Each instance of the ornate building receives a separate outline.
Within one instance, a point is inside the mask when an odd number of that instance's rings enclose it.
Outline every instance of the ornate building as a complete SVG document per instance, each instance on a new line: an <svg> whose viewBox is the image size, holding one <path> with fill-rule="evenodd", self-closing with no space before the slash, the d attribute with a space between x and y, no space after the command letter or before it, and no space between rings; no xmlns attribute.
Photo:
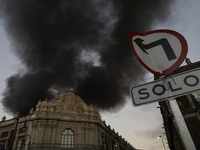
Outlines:
<svg viewBox="0 0 200 150"><path fill-rule="evenodd" d="M93 105L87 105L80 97L75 95L72 93L66 93L68 94L63 94L54 99L50 101L47 100L43 101L40 100L36 106L36 110L32 109L30 110L30 114L26 116L22 113L18 113L15 118L6 121L5 116L0 123L0 144L5 148L12 147L17 150L27 149L36 150L83 150L112 150L115 143L116 143L120 146L120 150L132 150L136 149L132 146L120 135L113 129L102 120L98 112Z"/></svg>

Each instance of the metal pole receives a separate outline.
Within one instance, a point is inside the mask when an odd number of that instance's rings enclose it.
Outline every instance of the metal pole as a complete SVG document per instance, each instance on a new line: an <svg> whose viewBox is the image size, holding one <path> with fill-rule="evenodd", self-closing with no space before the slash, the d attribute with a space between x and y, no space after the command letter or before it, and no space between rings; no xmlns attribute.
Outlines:
<svg viewBox="0 0 200 150"><path fill-rule="evenodd" d="M184 143L187 150L196 150L196 148L190 134L186 124L180 110L176 100L175 99L171 99L170 101L169 99L170 106L175 119L177 125L180 132L180 134L182 138Z"/></svg>
<svg viewBox="0 0 200 150"><path fill-rule="evenodd" d="M31 142L29 140L28 149L29 150L30 150L30 148Z"/></svg>
<svg viewBox="0 0 200 150"><path fill-rule="evenodd" d="M162 137L163 136L158 136L158 138L161 138L164 149L166 150Z"/></svg>
<svg viewBox="0 0 200 150"><path fill-rule="evenodd" d="M12 150L14 141L15 139L17 129L19 118L17 118L17 122L16 123L15 128L12 139L11 144L9 148L9 150Z"/></svg>
<svg viewBox="0 0 200 150"><path fill-rule="evenodd" d="M164 149L166 150L162 137L161 138L163 145Z"/></svg>
<svg viewBox="0 0 200 150"><path fill-rule="evenodd" d="M9 150L12 150L15 139L17 129L18 123L20 117L18 116L16 120L17 120L15 127L14 133L12 139L10 147L9 145ZM26 119L24 123L24 127L27 128L26 125L27 116L26 115L24 112L20 112L19 115L21 114L21 113L25 115Z"/></svg>

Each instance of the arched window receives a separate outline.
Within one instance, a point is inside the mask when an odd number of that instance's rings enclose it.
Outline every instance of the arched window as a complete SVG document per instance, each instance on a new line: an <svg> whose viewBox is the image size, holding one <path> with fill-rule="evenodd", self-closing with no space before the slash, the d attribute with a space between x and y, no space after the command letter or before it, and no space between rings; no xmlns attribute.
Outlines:
<svg viewBox="0 0 200 150"><path fill-rule="evenodd" d="M65 148L73 148L74 140L74 133L71 129L67 129L63 131L62 136L62 146L60 147Z"/></svg>

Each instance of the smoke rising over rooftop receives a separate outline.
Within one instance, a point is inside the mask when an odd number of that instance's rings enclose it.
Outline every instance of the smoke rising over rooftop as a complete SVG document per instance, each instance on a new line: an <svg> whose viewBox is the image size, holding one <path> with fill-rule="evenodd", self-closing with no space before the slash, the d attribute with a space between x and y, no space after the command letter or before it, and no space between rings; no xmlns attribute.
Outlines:
<svg viewBox="0 0 200 150"><path fill-rule="evenodd" d="M113 110L124 105L126 96L129 96L129 89L132 83L142 80L146 72L134 57L128 42L128 34L131 32L146 32L151 29L151 26L154 20L165 21L169 13L170 1L150 0L152 1L126 0L101 0L97 1L93 0L68 1L62 0L51 1L27 0L0 0L0 16L4 21L6 30L12 45L12 51L20 60L25 67L25 73L18 72L18 73L7 78L7 86L3 94L2 102L7 111L14 113L18 111L27 112L36 105L39 99L52 99L57 95L71 91L82 98L87 104L91 103L103 110Z"/></svg>

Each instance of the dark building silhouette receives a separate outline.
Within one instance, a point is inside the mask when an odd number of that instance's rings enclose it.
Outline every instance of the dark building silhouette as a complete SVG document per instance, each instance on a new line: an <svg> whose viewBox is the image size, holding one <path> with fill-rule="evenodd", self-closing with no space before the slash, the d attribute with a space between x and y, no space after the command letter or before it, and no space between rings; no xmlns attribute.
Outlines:
<svg viewBox="0 0 200 150"><path fill-rule="evenodd" d="M197 150L200 150L200 92L194 92L194 93L176 98L179 107L186 124ZM176 122L173 114L168 100L164 101L159 102L161 113L163 117L164 122L164 126L166 133L167 138L169 147L172 150L186 150L186 148L180 132ZM170 74L171 75L178 73L179 73L200 67L200 62L192 63L191 63L189 59L186 59L186 61L187 65L180 67ZM156 76L155 79L157 78Z"/></svg>

